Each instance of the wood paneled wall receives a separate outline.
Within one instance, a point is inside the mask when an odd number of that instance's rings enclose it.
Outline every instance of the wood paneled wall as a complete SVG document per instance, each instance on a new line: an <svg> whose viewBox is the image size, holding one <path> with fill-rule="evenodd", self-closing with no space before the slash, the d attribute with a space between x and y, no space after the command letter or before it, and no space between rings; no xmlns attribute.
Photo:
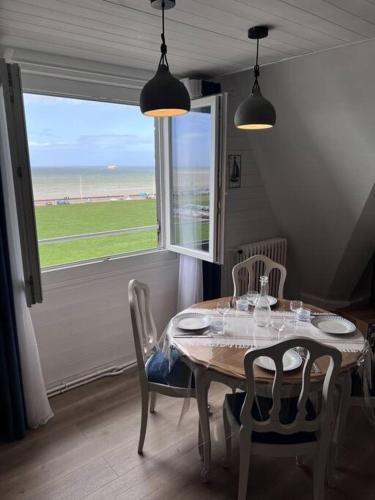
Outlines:
<svg viewBox="0 0 375 500"><path fill-rule="evenodd" d="M62 270L47 272L43 276L44 303L31 308L46 383L49 388L91 373L99 369L133 362L135 358L127 291L128 281L134 278L149 284L152 295L152 306L159 331L162 332L167 322L176 312L178 274L178 257L168 252L156 252Z"/></svg>

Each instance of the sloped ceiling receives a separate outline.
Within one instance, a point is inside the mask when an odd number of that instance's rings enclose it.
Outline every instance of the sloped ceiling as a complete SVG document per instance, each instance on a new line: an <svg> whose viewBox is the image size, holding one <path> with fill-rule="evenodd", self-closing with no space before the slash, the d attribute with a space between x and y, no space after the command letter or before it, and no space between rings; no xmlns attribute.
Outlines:
<svg viewBox="0 0 375 500"><path fill-rule="evenodd" d="M166 12L167 41L169 48L169 58L174 72L180 75L198 75L215 76L242 70L252 65L256 46L247 39L247 30L252 25L263 23L274 26L268 39L261 41L261 63L273 62L375 37L375 2L363 0L177 0L176 8ZM2 0L0 4L0 44L4 47L23 48L143 69L153 69L157 63L160 40L160 12L152 9L149 0Z"/></svg>

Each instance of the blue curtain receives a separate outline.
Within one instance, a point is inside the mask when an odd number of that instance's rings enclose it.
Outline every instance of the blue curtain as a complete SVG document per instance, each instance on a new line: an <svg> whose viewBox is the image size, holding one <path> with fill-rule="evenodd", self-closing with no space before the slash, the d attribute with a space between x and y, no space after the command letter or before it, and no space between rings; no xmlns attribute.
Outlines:
<svg viewBox="0 0 375 500"><path fill-rule="evenodd" d="M11 441L24 437L26 430L26 420L19 355L12 285L11 278L9 252L8 241L6 227L5 212L3 190L0 176L0 439L4 441Z"/></svg>
<svg viewBox="0 0 375 500"><path fill-rule="evenodd" d="M221 266L217 264L208 262L206 261L202 261L203 265L203 300L212 300L221 297Z"/></svg>

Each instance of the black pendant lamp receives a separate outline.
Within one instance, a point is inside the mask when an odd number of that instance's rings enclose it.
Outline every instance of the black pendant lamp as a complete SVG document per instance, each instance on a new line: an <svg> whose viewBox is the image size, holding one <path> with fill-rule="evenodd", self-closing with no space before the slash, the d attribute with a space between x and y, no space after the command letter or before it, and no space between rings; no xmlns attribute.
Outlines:
<svg viewBox="0 0 375 500"><path fill-rule="evenodd" d="M161 37L162 41L161 48L161 55L157 71L154 77L146 84L142 90L140 98L140 105L142 113L148 116L155 117L169 117L183 115L190 111L190 98L187 90L183 83L182 83L170 73L167 58L167 47L165 41L165 32L164 28L165 20L165 10L175 7L175 0L151 0L152 7L162 11L162 32Z"/></svg>
<svg viewBox="0 0 375 500"><path fill-rule="evenodd" d="M257 39L257 45L256 62L254 68L254 72L255 80L252 89L251 94L239 105L235 114L234 123L237 128L245 130L258 130L271 128L275 125L276 119L276 113L272 104L262 96L258 80L259 74L260 74L258 62L259 44L259 39L264 38L268 36L268 26L256 26L249 29L248 33L249 39Z"/></svg>

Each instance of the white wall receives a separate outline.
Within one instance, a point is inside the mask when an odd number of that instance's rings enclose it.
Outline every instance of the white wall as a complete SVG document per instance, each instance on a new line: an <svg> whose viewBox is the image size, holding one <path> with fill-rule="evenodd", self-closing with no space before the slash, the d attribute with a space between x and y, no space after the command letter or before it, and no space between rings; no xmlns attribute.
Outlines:
<svg viewBox="0 0 375 500"><path fill-rule="evenodd" d="M227 125L227 154L240 154L242 171L240 188L227 189L225 208L226 213L225 222L225 263L222 274L222 291L223 295L233 294L233 287L231 275L231 271L233 264L233 257L238 246L244 244L281 235L276 218L273 213L269 199L254 154L253 146L250 141L250 134L235 128L234 123L234 113L243 96L242 77L238 74L221 78L222 91L228 92Z"/></svg>
<svg viewBox="0 0 375 500"><path fill-rule="evenodd" d="M289 294L343 303L350 301L352 291L374 250L375 236L373 187L375 180L375 106L374 91L375 69L375 40L336 49L267 66L261 68L260 84L263 93L275 106L277 113L277 125L271 130L247 134L249 145L282 235L289 239L289 264L287 286ZM238 99L243 98L250 90L252 79L250 72L242 72L227 78ZM269 207L257 211L268 219ZM231 149L237 150L242 145L232 141ZM243 225L238 223L238 229L243 230Z"/></svg>
<svg viewBox="0 0 375 500"><path fill-rule="evenodd" d="M43 283L44 303L32 307L32 315L45 378L48 388L96 371L99 368L118 366L133 362L135 358L127 291L128 281L134 278L148 283L151 289L152 307L159 332L162 332L167 322L176 312L178 272L178 256L169 252L164 251L110 260L63 270L57 270L43 273Z"/></svg>

